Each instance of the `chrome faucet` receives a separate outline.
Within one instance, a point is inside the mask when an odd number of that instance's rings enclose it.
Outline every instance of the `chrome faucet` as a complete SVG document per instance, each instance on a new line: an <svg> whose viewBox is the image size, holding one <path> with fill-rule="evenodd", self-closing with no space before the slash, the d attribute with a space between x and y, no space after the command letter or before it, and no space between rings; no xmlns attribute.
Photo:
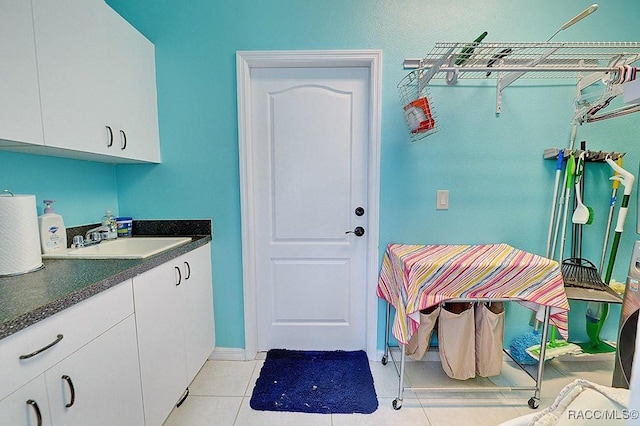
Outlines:
<svg viewBox="0 0 640 426"><path fill-rule="evenodd" d="M84 238L84 246L89 245L96 244L100 242L105 239L109 238L107 236L103 236L102 231L107 233L111 230L109 225L102 225L97 227L96 227L87 231Z"/></svg>
<svg viewBox="0 0 640 426"><path fill-rule="evenodd" d="M73 242L72 247L77 248L81 247L85 247L97 244L103 240L109 238L102 233L108 233L110 229L110 225L102 225L91 229L87 231L84 237L81 235L77 235L73 237Z"/></svg>

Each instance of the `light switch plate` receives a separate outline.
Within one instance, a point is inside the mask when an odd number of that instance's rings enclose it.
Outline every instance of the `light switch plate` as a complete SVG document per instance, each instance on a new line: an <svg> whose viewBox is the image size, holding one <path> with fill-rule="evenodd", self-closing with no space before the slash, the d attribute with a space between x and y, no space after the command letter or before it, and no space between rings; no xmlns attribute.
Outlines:
<svg viewBox="0 0 640 426"><path fill-rule="evenodd" d="M439 210L447 210L449 207L449 190L437 190L436 205L436 209Z"/></svg>

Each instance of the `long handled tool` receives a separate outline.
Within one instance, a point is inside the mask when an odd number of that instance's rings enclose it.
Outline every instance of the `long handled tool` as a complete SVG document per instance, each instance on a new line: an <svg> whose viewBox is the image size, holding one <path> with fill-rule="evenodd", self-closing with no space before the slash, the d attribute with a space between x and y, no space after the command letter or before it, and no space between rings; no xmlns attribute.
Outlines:
<svg viewBox="0 0 640 426"><path fill-rule="evenodd" d="M551 245L553 232L554 230L555 216L558 203L558 197L559 187L561 172L563 167L564 159L564 152L561 148L558 152L558 156L556 166L554 189L552 200L551 210L547 240L546 253L546 257L551 259L552 257L551 250L552 252ZM554 246L555 244L555 238L554 240Z"/></svg>
<svg viewBox="0 0 640 426"><path fill-rule="evenodd" d="M601 272L604 271L604 266L608 244L609 236L611 228L615 206L617 199L617 193L620 181L616 179L612 179L612 194L610 200L610 207L608 215L607 225L604 238L601 261L599 269ZM617 165L622 167L623 163L623 158L621 155L617 160ZM618 174L615 170L613 176L616 176Z"/></svg>
<svg viewBox="0 0 640 426"><path fill-rule="evenodd" d="M586 17L594 12L598 9L598 4L593 4L577 15L568 21L559 28L547 41L548 42L552 40L559 32L564 30L570 27Z"/></svg>
<svg viewBox="0 0 640 426"><path fill-rule="evenodd" d="M584 183L584 170L586 151L586 143L584 140L581 144L581 152L576 163L575 178L575 192L577 205L572 218L572 222L574 226L572 249L572 257L563 260L561 268L562 275L565 286L588 288L603 289L604 285L596 268L589 260L582 258L582 225L590 223L592 216L591 210L582 203L580 194Z"/></svg>
<svg viewBox="0 0 640 426"><path fill-rule="evenodd" d="M618 216L607 269L604 278L604 282L608 284L610 282L619 243L624 227L625 220L627 215L629 199L635 179L633 175L618 165L610 158L606 158L606 162L618 173L609 179L619 181L624 187L624 194ZM589 337L591 348L590 352L605 352L610 350L599 338L600 332L608 314L608 303L589 302L587 309L587 333Z"/></svg>
<svg viewBox="0 0 640 426"><path fill-rule="evenodd" d="M564 195L564 203L563 210L562 229L560 242L559 255L559 261L562 261L564 254L564 249L566 238L566 231L568 216L569 202L570 198L571 190L573 183L575 168L575 158L571 153L567 161L566 172L567 176L566 181Z"/></svg>
<svg viewBox="0 0 640 426"><path fill-rule="evenodd" d="M618 174L611 177L610 179L619 181L624 187L624 193L620 209L619 209L613 242L604 281L608 284L611 278L620 238L624 228L624 225L627 214L629 201L635 179L634 175L624 169L608 157L606 161Z"/></svg>

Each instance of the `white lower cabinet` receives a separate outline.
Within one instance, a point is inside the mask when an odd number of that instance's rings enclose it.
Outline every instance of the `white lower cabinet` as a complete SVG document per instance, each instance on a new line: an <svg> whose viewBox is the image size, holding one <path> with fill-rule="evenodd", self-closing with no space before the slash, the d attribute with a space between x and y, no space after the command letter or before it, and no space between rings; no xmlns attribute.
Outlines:
<svg viewBox="0 0 640 426"><path fill-rule="evenodd" d="M131 285L129 280L72 307L16 334L0 341L0 359L7 360L2 366L4 380L21 386L0 401L0 425L7 425L128 425L137 426L143 424L143 410ZM52 335L57 337L43 345L40 335ZM5 387L5 392L12 391Z"/></svg>
<svg viewBox="0 0 640 426"><path fill-rule="evenodd" d="M144 273L134 278L134 301L136 316L142 386L146 425L161 425L174 407L183 398L190 382L212 352L215 344L214 333L210 243L204 246Z"/></svg>
<svg viewBox="0 0 640 426"><path fill-rule="evenodd" d="M49 409L46 386L45 382L44 375L40 375L1 401L0 402L0 424L20 426L25 425L36 425L51 426L51 417Z"/></svg>
<svg viewBox="0 0 640 426"><path fill-rule="evenodd" d="M167 417L215 347L210 243L119 284L23 330L0 340L0 425L21 426L25 425L160 426Z"/></svg>
<svg viewBox="0 0 640 426"><path fill-rule="evenodd" d="M205 246L177 259L182 263L182 268L186 273L183 286L185 305L183 315L186 322L183 329L185 337L187 376L188 384L192 381L212 352L215 346L215 334L213 300L212 273L210 243Z"/></svg>
<svg viewBox="0 0 640 426"><path fill-rule="evenodd" d="M124 425L138 426L144 424L142 398L136 340L135 319L132 315L45 373L51 415L54 425Z"/></svg>

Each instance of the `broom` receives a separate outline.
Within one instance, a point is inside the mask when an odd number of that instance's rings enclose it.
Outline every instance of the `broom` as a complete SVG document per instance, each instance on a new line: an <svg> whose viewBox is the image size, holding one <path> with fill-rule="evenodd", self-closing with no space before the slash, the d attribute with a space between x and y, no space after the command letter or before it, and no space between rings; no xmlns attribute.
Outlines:
<svg viewBox="0 0 640 426"><path fill-rule="evenodd" d="M602 281L597 269L593 263L586 259L581 258L581 241L573 245L574 257L562 261L561 273L566 286L586 288L592 288L602 290L605 284ZM576 164L575 175L576 184L575 185L576 198L579 199L579 186L584 183L585 142L582 142L582 151ZM576 214L572 221L576 225L579 234L581 224L589 224L592 220L592 210L583 206L587 216L586 220L576 220ZM581 233L576 236L580 238Z"/></svg>

